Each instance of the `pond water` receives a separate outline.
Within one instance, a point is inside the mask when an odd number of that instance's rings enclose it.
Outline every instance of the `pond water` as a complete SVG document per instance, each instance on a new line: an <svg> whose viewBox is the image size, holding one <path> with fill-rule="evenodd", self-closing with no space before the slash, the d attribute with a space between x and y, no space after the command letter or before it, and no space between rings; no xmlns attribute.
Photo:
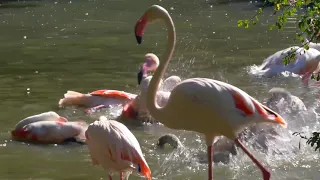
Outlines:
<svg viewBox="0 0 320 180"><path fill-rule="evenodd" d="M101 168L93 167L86 146L58 146L54 145L38 146L11 141L10 132L16 123L25 117L46 111L53 110L74 120L84 119L90 122L96 119L87 117L72 109L59 109L57 105L59 100L68 89L84 93L99 89L115 89L138 93L136 81L136 73L144 58L145 53L152 52L160 56L164 52L166 32L163 23L156 23L148 27L143 44L138 46L135 39L133 28L136 21L150 5L159 4L169 11L175 23L177 32L177 48L166 75L178 75L184 79L191 77L207 77L225 81L239 87L263 103L268 96L268 91L273 87L283 87L300 97L310 107L317 106L315 99L317 95L312 91L302 88L299 79L290 77L266 79L252 76L251 72L255 64L259 65L264 58L278 50L286 48L294 44L293 39L295 35L295 19L291 20L283 31L269 31L268 27L275 18L271 16L272 9L267 8L260 20L260 24L248 29L237 27L237 20L252 17L260 3L253 1L237 1L233 2L218 0L140 0L136 1L124 0L45 0L37 2L31 1L0 5L0 95L2 112L0 118L0 180L13 180L23 179L40 180L59 179L107 179L106 173ZM196 155L206 151L204 139L201 135L193 132L177 131L157 126L147 126L145 127L129 127L139 140L153 174L153 178L166 180L193 179L207 179L207 165L198 162ZM280 143L269 144L271 148L283 151L282 155L266 154L253 150L247 142L248 147L272 172L272 179L306 179L319 179L319 155L301 142L302 148L298 149L299 139L289 135L295 131L314 130L319 127L318 119L298 119L285 115L289 125L287 130L280 130L284 140ZM241 151L240 155L232 157L229 164L215 164L214 179L261 179L260 171ZM167 132L176 133L188 149L187 151L158 151L154 146L159 136ZM141 179L137 175L132 175L129 179Z"/></svg>

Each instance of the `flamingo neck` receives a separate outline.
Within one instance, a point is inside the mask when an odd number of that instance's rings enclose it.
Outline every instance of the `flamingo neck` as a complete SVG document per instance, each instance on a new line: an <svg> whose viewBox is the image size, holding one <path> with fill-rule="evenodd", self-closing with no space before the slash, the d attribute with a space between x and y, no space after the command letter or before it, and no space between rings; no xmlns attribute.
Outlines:
<svg viewBox="0 0 320 180"><path fill-rule="evenodd" d="M150 114L156 120L161 122L162 118L164 114L162 111L166 106L160 107L159 106L156 101L156 94L160 83L165 71L174 51L176 41L176 37L175 28L172 20L169 14L168 13L164 13L162 17L159 19L162 19L165 23L167 27L168 31L168 42L166 50L163 55L162 57L163 61L160 61L160 63L152 78L148 88L147 97L147 107Z"/></svg>

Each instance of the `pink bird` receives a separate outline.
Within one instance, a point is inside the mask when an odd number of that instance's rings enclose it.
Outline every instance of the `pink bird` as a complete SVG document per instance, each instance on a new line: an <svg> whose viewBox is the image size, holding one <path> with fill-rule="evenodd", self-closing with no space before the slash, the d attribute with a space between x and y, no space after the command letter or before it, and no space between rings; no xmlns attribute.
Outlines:
<svg viewBox="0 0 320 180"><path fill-rule="evenodd" d="M144 77L140 84L140 94L132 101L126 105L132 109L136 115L136 120L139 120L143 122L147 122L152 123L157 122L156 120L151 117L147 108L147 93L148 87L153 76ZM181 79L177 76L171 76L164 81L159 84L161 84L161 88L162 90L157 91L156 98L157 103L161 106L164 106L167 102L170 96L172 88L174 87L181 82Z"/></svg>
<svg viewBox="0 0 320 180"><path fill-rule="evenodd" d="M14 130L11 133L12 139L18 141L37 143L44 144L51 144L49 143L59 144L71 141L82 143L86 140L84 134L86 129L88 125L82 121L70 122L65 118L58 115L57 113L51 111L31 116L24 119L17 123Z"/></svg>
<svg viewBox="0 0 320 180"><path fill-rule="evenodd" d="M126 104L134 99L137 95L129 93L123 91L113 90L97 90L87 94L85 94L73 91L69 91L68 90L66 94L64 94L64 98L59 100L59 103L58 103L60 107L65 106L81 106L87 108L93 108L101 106L108 107L114 105L122 105Z"/></svg>
<svg viewBox="0 0 320 180"><path fill-rule="evenodd" d="M278 51L266 58L263 62L259 67L259 74L269 77L275 76L282 72L287 71L301 76L303 84L307 86L309 85L309 81L312 74L316 74L320 72L320 52L316 49L310 44L310 48L307 50L302 47L295 46L291 47ZM283 61L287 54L294 50L295 55L295 59L288 64L284 65Z"/></svg>
<svg viewBox="0 0 320 180"><path fill-rule="evenodd" d="M173 89L166 105L160 108L156 101L156 94L161 80L173 53L176 41L176 36L174 24L168 12L162 6L154 5L147 9L135 26L135 33L137 41L140 45L147 24L160 19L164 21L167 27L168 33L168 46L163 57L164 62L160 62L159 66L155 72L149 86L147 96L147 108L152 116L166 126L173 129L193 131L201 133L205 135L208 148L208 179L212 180L212 151L213 153L212 143L217 136L222 135L234 140L237 145L243 150L262 171L264 180L270 179L270 173L245 147L238 138L238 133L245 127L251 124L265 122L279 124L285 127L287 124L281 116L267 107L266 107L243 91L236 87L220 81L204 78L194 78L185 80L180 83Z"/></svg>
<svg viewBox="0 0 320 180"><path fill-rule="evenodd" d="M151 171L142 153L139 143L135 137L126 126L119 122L111 120L108 120L105 116L101 116L98 120L90 124L85 134L88 147L93 164L94 165L101 165L108 173L110 180L112 180L111 172L120 172L120 180L127 179L133 170L134 171L144 176L149 180L151 180Z"/></svg>

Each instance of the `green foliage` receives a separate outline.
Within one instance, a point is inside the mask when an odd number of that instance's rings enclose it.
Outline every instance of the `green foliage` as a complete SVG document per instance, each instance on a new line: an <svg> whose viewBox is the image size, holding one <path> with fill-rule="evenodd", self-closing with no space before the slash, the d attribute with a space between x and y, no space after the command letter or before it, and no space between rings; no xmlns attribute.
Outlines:
<svg viewBox="0 0 320 180"><path fill-rule="evenodd" d="M298 136L302 139L303 139L307 140L306 144L310 145L311 147L315 148L315 151L319 150L320 152L320 132L313 132L311 137L307 137L300 132L296 132L294 133L293 134L293 135ZM300 142L299 144L299 149L300 147Z"/></svg>
<svg viewBox="0 0 320 180"><path fill-rule="evenodd" d="M263 13L263 9L266 8L266 4L273 4L273 15L277 15L277 18L274 24L269 27L269 30L273 30L275 29L282 30L289 18L297 18L297 28L301 31L295 36L294 40L299 42L304 49L309 49L308 42L317 42L320 37L318 37L318 33L320 28L320 17L319 19L320 11L320 0L266 0L263 7L258 9L252 18L245 20L238 20L238 27L249 28L250 25L256 25L259 20L260 15ZM284 59L284 64L286 65L291 62L295 60L296 54L295 55L296 50L290 50ZM320 81L320 75L318 74L316 76ZM315 78L315 74L311 77Z"/></svg>

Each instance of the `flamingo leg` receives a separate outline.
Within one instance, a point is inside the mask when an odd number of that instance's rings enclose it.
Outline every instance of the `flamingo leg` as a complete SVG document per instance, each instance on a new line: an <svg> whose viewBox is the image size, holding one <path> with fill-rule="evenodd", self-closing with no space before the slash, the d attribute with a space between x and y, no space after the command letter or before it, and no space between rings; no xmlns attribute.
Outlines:
<svg viewBox="0 0 320 180"><path fill-rule="evenodd" d="M123 172L120 172L120 180L124 180L124 177Z"/></svg>
<svg viewBox="0 0 320 180"><path fill-rule="evenodd" d="M100 105L90 108L85 109L85 112L88 114L92 113L92 111L97 111L95 110L101 109L107 107L104 105Z"/></svg>
<svg viewBox="0 0 320 180"><path fill-rule="evenodd" d="M108 173L109 179L110 180L112 180L112 176L109 174Z"/></svg>
<svg viewBox="0 0 320 180"><path fill-rule="evenodd" d="M305 86L308 87L310 78L312 73L313 72L308 72L302 76L302 81Z"/></svg>
<svg viewBox="0 0 320 180"><path fill-rule="evenodd" d="M208 180L212 180L213 178L213 161L212 163L213 159L213 155L212 157L213 153L213 146L211 145L207 147L208 163Z"/></svg>
<svg viewBox="0 0 320 180"><path fill-rule="evenodd" d="M270 177L271 175L269 171L254 157L253 154L250 153L240 141L241 140L237 139L235 141L238 146L246 153L249 157L258 167L262 172L263 176L263 180L270 180Z"/></svg>

